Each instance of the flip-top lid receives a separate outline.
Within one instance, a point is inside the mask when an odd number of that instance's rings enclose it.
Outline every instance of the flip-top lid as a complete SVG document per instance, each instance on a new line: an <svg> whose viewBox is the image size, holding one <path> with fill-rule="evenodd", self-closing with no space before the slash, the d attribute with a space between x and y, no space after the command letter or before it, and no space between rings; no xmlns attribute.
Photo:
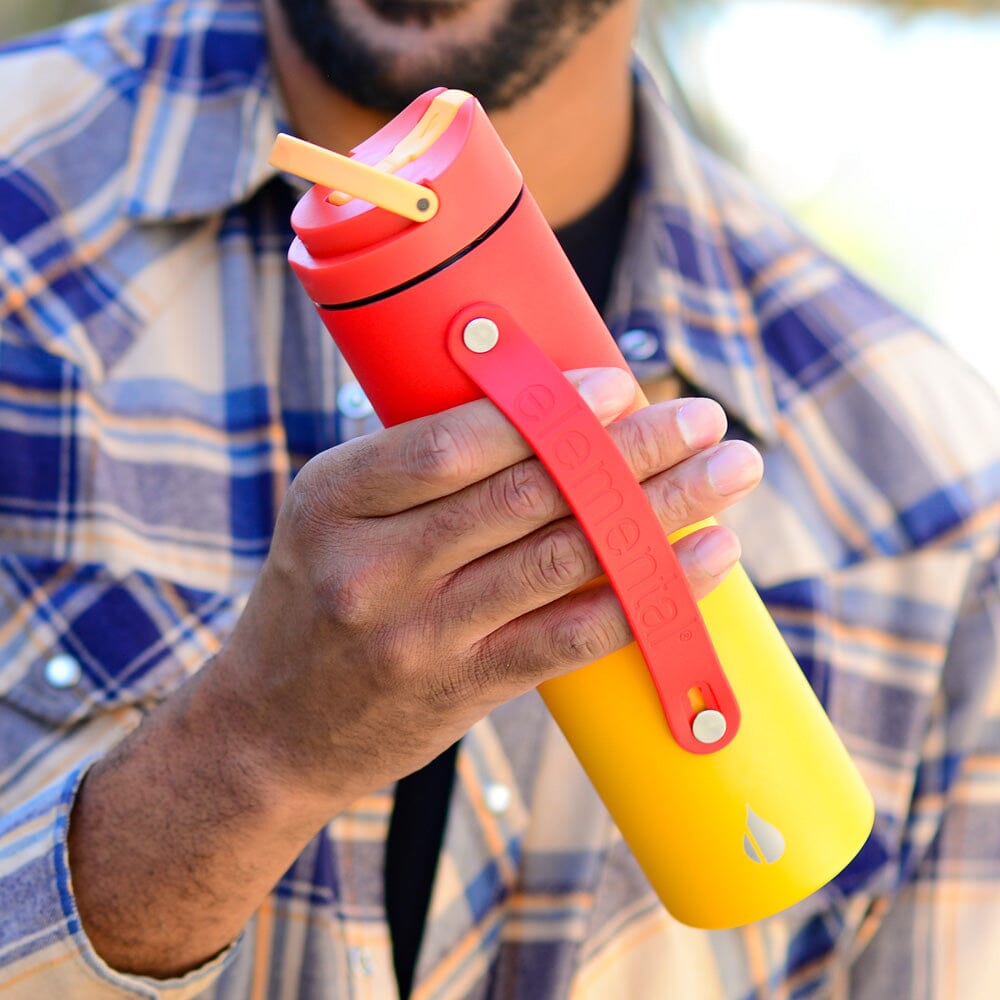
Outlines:
<svg viewBox="0 0 1000 1000"><path fill-rule="evenodd" d="M276 166L316 182L295 207L291 221L298 237L289 257L310 296L317 302L334 303L361 300L416 278L476 241L511 207L522 189L522 176L477 100L466 92L439 88L424 94L346 157L287 137L280 137L271 159Z"/></svg>

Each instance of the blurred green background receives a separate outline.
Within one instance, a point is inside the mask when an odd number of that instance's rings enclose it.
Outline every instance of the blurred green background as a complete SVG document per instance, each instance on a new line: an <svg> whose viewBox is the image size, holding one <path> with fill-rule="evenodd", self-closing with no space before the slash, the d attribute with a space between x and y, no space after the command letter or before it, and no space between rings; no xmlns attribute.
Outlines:
<svg viewBox="0 0 1000 1000"><path fill-rule="evenodd" d="M1000 275L1000 134L996 104L1000 89L1000 0L647 0L640 33L640 45L694 131L744 170L824 244L938 332L1000 388L1000 324L992 296ZM104 0L7 0L0 9L0 38L18 35L108 5Z"/></svg>
<svg viewBox="0 0 1000 1000"><path fill-rule="evenodd" d="M22 34L111 5L107 0L4 0L0 13L0 37L10 37Z"/></svg>

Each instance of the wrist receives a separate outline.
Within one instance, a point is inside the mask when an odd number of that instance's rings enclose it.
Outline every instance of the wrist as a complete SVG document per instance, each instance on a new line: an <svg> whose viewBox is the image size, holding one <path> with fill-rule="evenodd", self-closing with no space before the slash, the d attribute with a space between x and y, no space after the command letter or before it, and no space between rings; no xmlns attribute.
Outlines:
<svg viewBox="0 0 1000 1000"><path fill-rule="evenodd" d="M208 737L212 745L211 756L198 754L213 773L214 783L225 789L234 810L265 821L278 835L295 839L303 844L334 815L350 803L310 787L294 767L296 724L274 719L263 700L247 693L241 671L231 662L228 650L223 650L203 667L194 679L183 725L195 748Z"/></svg>
<svg viewBox="0 0 1000 1000"><path fill-rule="evenodd" d="M165 977L179 975L200 965L231 943L266 895L325 820L272 783L230 714L232 708L216 687L210 662L145 719L143 724L90 770L77 792L70 819L68 843L71 876L82 925L97 954L118 971Z"/></svg>

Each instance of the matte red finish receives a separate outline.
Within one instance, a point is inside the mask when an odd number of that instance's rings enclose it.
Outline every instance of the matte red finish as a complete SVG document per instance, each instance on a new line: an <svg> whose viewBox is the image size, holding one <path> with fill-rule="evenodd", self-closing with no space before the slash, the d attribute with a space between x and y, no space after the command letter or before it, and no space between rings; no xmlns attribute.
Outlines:
<svg viewBox="0 0 1000 1000"><path fill-rule="evenodd" d="M453 316L467 303L486 300L501 303L562 370L601 365L629 368L529 193L525 190L514 213L489 239L438 273L402 292L363 306L342 310L320 310L324 321L382 421L388 426L480 398L483 394L452 362L446 351L446 334Z"/></svg>

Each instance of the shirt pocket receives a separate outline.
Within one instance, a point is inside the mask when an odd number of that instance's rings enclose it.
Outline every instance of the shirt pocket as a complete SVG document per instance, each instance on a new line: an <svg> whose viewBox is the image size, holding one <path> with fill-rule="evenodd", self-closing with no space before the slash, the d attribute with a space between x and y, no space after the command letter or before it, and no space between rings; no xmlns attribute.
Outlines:
<svg viewBox="0 0 1000 1000"><path fill-rule="evenodd" d="M243 607L244 596L199 591L139 571L116 576L102 566L7 554L0 557L0 791L19 781L35 759L57 759L54 746L79 744L79 732L100 718L117 716L119 729L126 730L217 652Z"/></svg>

